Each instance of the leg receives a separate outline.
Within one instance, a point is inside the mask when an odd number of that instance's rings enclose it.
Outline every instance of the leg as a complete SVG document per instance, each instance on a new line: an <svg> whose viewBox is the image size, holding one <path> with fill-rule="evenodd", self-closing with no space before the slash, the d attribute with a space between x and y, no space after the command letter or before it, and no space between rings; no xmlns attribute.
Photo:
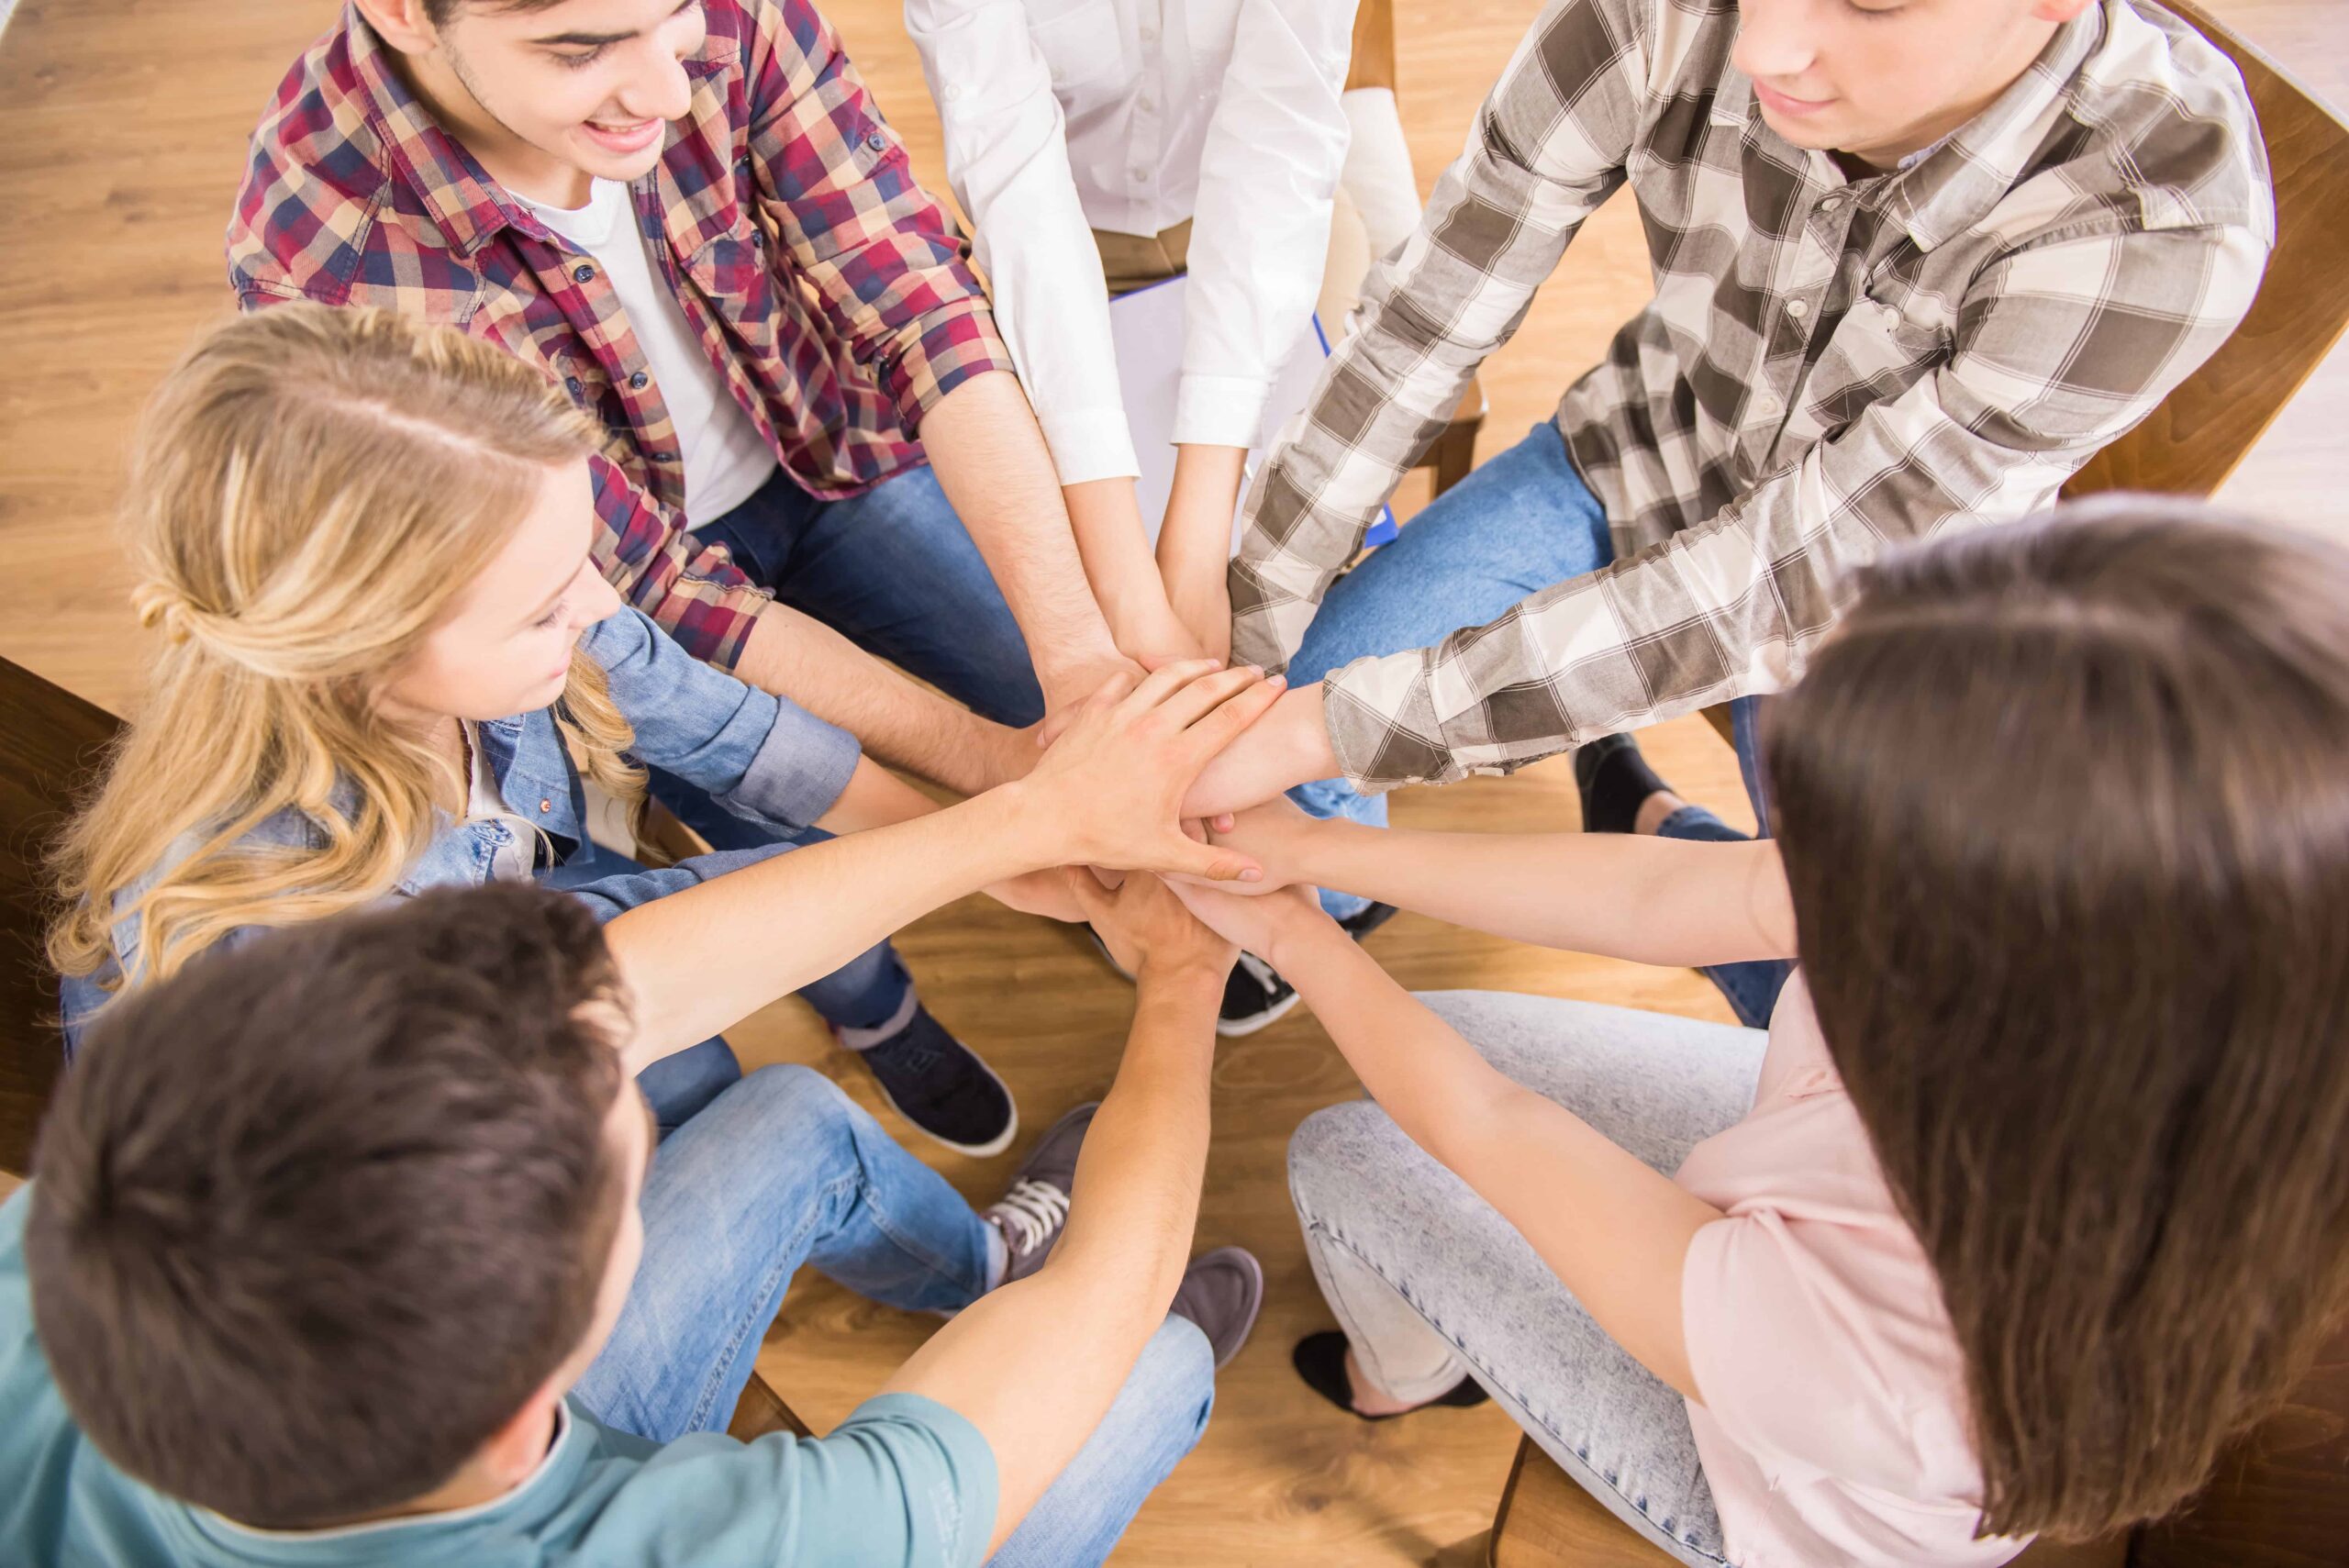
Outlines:
<svg viewBox="0 0 2349 1568"><path fill-rule="evenodd" d="M1170 1316L1146 1347L1110 1409L1079 1452L993 1557L988 1568L1090 1568L1105 1560L1148 1495L1195 1446L1206 1429L1215 1396L1212 1352L1204 1335L1187 1320Z"/></svg>
<svg viewBox="0 0 2349 1568"><path fill-rule="evenodd" d="M663 1443L691 1431L724 1429L793 1274L803 1261L873 1299L910 1310L960 1309L989 1286L996 1255L992 1229L937 1174L912 1158L824 1077L802 1066L765 1068L740 1081L658 1149L643 1191L644 1252L626 1306L611 1337L575 1390L590 1410L607 1424Z"/></svg>
<svg viewBox="0 0 2349 1568"><path fill-rule="evenodd" d="M927 466L897 474L861 495L835 502L814 501L783 480L701 531L704 537L727 543L753 579L773 588L780 598L997 722L1024 727L1042 717L1042 699L1022 634L980 553Z"/></svg>
<svg viewBox="0 0 2349 1568"><path fill-rule="evenodd" d="M1684 1401L1620 1350L1562 1285L1520 1235L1453 1174L1415 1146L1376 1105L1364 1101L1322 1110L1306 1120L1290 1147L1291 1186L1317 1278L1347 1335L1357 1362L1382 1391L1403 1402L1431 1398L1472 1374L1564 1469L1628 1523L1686 1563L1722 1563L1722 1539L1690 1436ZM1481 993L1437 993L1425 998L1508 1076L1566 1105L1647 1163L1669 1172L1704 1138L1731 1124L1749 1108L1765 1042L1755 1032L1586 1004Z"/></svg>
<svg viewBox="0 0 2349 1568"><path fill-rule="evenodd" d="M1605 566L1613 555L1604 511L1576 473L1554 426L1545 422L1435 500L1397 537L1333 584L1288 668L1293 683L1314 682L1360 658L1431 645L1456 629L1482 625L1532 593ZM1386 820L1384 796L1361 795L1341 778L1307 784L1290 793L1298 805L1316 817L1341 816L1379 826ZM1332 915L1351 915L1364 906L1362 898L1324 898Z"/></svg>

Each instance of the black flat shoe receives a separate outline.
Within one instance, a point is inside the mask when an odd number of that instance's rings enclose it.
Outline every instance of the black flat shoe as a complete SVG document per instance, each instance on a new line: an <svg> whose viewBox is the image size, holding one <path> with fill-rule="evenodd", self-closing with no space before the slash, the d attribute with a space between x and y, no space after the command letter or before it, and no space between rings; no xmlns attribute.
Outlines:
<svg viewBox="0 0 2349 1568"><path fill-rule="evenodd" d="M1627 735L1614 733L1575 750L1573 762L1586 832L1633 833L1639 809L1653 794L1668 790L1670 786L1650 768L1636 743Z"/></svg>
<svg viewBox="0 0 2349 1568"><path fill-rule="evenodd" d="M1304 1337L1293 1349L1292 1362L1302 1381L1322 1397L1357 1419L1380 1422L1431 1407L1469 1407L1483 1404L1490 1397L1486 1391L1471 1377L1465 1377L1446 1392L1408 1410L1371 1416L1356 1409L1352 1403L1352 1392L1345 1366L1347 1342L1341 1330L1327 1330Z"/></svg>

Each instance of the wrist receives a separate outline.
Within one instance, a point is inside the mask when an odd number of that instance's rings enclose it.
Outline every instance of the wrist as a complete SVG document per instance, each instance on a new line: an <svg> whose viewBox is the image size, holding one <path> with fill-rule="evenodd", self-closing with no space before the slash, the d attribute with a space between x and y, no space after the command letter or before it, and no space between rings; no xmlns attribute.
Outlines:
<svg viewBox="0 0 2349 1568"><path fill-rule="evenodd" d="M1327 729L1324 702L1324 682L1317 681L1306 685L1293 686L1278 699L1267 717L1275 724L1275 747L1285 763L1283 771L1301 783L1336 776L1340 770Z"/></svg>
<svg viewBox="0 0 2349 1568"><path fill-rule="evenodd" d="M1326 951L1333 939L1350 948L1354 944L1342 928L1320 907L1318 899L1297 906L1293 913L1286 909L1268 926L1262 959L1301 990L1319 953Z"/></svg>
<svg viewBox="0 0 2349 1568"><path fill-rule="evenodd" d="M1137 970L1137 985L1157 995L1204 1003L1211 1011L1219 1007L1232 960L1227 951L1209 953L1188 951L1181 953L1145 952Z"/></svg>

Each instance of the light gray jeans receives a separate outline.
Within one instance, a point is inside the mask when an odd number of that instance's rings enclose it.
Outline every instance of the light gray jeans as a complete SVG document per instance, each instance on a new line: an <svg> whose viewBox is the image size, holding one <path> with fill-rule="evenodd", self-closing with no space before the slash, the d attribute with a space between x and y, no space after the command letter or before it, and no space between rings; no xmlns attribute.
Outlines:
<svg viewBox="0 0 2349 1568"><path fill-rule="evenodd" d="M1472 1374L1566 1472L1639 1533L1694 1568L1723 1568L1726 1546L1680 1396L1649 1373L1600 1328L1508 1222L1455 1175L1415 1145L1377 1105L1365 1100L1323 1109L1305 1120L1289 1146L1290 1186L1316 1276L1362 1367L1396 1399L1427 1400ZM1521 995L1462 991L1420 995L1504 1074L1564 1106L1653 1168L1670 1173L1698 1142L1740 1120L1751 1107L1766 1039L1763 1032L1641 1011Z"/></svg>

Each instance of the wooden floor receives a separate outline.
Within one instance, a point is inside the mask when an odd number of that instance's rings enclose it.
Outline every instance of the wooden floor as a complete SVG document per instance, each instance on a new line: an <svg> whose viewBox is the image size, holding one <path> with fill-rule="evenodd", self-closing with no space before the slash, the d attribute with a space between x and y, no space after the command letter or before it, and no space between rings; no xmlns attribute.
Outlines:
<svg viewBox="0 0 2349 1568"><path fill-rule="evenodd" d="M129 614L107 524L130 413L193 331L227 310L219 239L249 129L286 61L333 17L331 0L23 0L0 49L0 553L12 571L0 651L120 712L133 703L145 647ZM1282 1176L1286 1139L1305 1113L1358 1092L1319 1029L1302 1012L1219 1053L1215 1140L1199 1243L1243 1242L1265 1262L1271 1295L1254 1341L1223 1377L1217 1417L1202 1447L1146 1507L1116 1559L1126 1565L1425 1563L1488 1523L1516 1434L1493 1410L1432 1413L1374 1429L1339 1417L1303 1390L1286 1365L1290 1342L1327 1321L1301 1253ZM934 1010L989 1058L1013 1085L1030 1130L1107 1086L1128 1015L1130 993L1074 935L972 899L918 923L900 943ZM1620 202L1594 217L1516 339L1487 369L1489 454L1533 424L1649 290L1634 214ZM1721 1004L1698 976L1518 948L1404 916L1373 939L1372 950L1413 987L1504 987L1725 1018ZM1403 117L1424 187L1460 144L1476 103L1537 7L1529 0L1398 0ZM838 1420L930 1331L930 1322L868 1305L810 1275L796 1285L760 1363L818 1428ZM2327 528L2342 524L2340 431L2349 412L2349 355L2337 354L2228 490L2240 504ZM1397 823L1480 828L1571 828L1576 820L1570 774L1555 762L1510 779L1403 794L1394 805ZM942 191L937 128L893 3L845 0L831 12L923 172ZM2335 103L2349 103L2349 5L2343 0L2213 0L2220 12ZM783 1003L734 1031L746 1060L814 1062L869 1105L875 1100L796 1003ZM1650 753L1689 793L1745 819L1731 756L1697 720L1654 734ZM976 1202L992 1197L1016 1162L933 1161Z"/></svg>

